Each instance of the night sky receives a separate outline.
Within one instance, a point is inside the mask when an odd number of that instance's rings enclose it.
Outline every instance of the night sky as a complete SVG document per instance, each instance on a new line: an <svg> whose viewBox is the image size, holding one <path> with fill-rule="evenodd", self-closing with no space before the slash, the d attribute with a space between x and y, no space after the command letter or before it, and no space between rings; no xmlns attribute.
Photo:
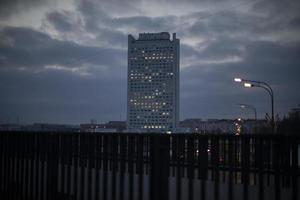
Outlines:
<svg viewBox="0 0 300 200"><path fill-rule="evenodd" d="M0 123L14 122L27 123L39 122L50 123L84 123L93 118L100 122L112 120L126 120L127 60L127 37L129 33L136 37L141 32L176 32L181 44L180 59L180 118L250 118L253 114L248 110L242 110L235 104L240 103L253 104L257 109L258 115L261 119L270 110L270 100L268 94L260 88L243 88L241 84L235 83L232 78L237 77L268 82L273 88L275 95L275 112L282 116L288 113L291 108L297 107L300 103L300 0L144 0L4 0L0 0Z"/></svg>

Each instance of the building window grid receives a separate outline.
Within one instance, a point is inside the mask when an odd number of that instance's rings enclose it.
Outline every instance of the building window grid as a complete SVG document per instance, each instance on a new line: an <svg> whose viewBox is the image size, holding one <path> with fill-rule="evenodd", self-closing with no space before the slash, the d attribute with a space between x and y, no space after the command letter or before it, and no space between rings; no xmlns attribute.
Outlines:
<svg viewBox="0 0 300 200"><path fill-rule="evenodd" d="M132 56L134 64L130 66L132 71L131 70L130 78L132 81L130 84L130 91L133 95L132 96L132 100L130 104L131 107L136 109L137 112L131 114L136 115L139 113L142 113L149 108L148 111L152 110L151 115L143 115L142 119L139 120L139 122L135 123L136 128L140 128L137 126L143 126L143 120L148 120L150 125L144 125L144 127L159 128L163 123L166 129L166 126L171 127L169 121L167 121L168 117L167 115L172 115L171 111L167 112L168 106L172 105L172 93L165 88L172 90L172 82L165 81L166 79L173 80L174 71L172 72L174 55L173 52L173 47L164 46L156 47L155 44L152 48L148 47L144 48L133 47L134 53ZM147 94L141 94L142 91L146 91L150 94L151 98L148 98ZM164 104L155 101L159 101L164 98ZM154 91L152 90L159 87L159 91ZM162 118L166 122L162 122L158 119Z"/></svg>

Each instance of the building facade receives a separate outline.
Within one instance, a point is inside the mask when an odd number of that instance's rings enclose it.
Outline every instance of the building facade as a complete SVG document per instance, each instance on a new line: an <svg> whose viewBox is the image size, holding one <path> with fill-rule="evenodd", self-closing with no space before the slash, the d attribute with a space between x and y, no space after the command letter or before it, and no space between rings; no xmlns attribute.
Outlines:
<svg viewBox="0 0 300 200"><path fill-rule="evenodd" d="M131 132L174 132L178 126L179 114L179 58L180 46L179 39L176 38L176 34L174 32L171 40L170 34L166 32L162 32L160 33L140 33L138 39L136 39L131 35L128 36L128 78L127 101L127 129Z"/></svg>

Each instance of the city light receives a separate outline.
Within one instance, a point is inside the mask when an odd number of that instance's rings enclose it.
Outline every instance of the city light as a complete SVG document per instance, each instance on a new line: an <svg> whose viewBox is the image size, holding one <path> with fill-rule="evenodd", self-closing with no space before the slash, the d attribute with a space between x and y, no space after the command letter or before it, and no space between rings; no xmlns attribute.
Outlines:
<svg viewBox="0 0 300 200"><path fill-rule="evenodd" d="M237 82L242 82L242 79L240 78L234 78L234 81Z"/></svg>
<svg viewBox="0 0 300 200"><path fill-rule="evenodd" d="M253 86L251 83L244 83L244 87L245 87L249 88Z"/></svg>

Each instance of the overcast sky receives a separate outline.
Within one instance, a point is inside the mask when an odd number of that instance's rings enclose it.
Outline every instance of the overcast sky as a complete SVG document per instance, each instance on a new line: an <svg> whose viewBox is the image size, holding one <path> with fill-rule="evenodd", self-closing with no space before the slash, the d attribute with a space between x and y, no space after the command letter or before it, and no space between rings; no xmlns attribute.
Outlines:
<svg viewBox="0 0 300 200"><path fill-rule="evenodd" d="M20 123L46 122L51 123L78 123L87 122L92 118L100 122L112 120L126 120L127 62L127 35L132 34L137 37L139 32L176 32L181 44L180 59L180 118L251 118L254 114L249 110L238 109L237 103L253 104L257 109L258 116L263 118L266 112L270 112L270 100L267 92L259 88L244 88L239 84L233 82L233 77L239 77L268 82L273 88L275 95L275 112L283 116L292 108L297 107L300 101L300 0L146 0L0 0L0 123L15 122L19 119Z"/></svg>

